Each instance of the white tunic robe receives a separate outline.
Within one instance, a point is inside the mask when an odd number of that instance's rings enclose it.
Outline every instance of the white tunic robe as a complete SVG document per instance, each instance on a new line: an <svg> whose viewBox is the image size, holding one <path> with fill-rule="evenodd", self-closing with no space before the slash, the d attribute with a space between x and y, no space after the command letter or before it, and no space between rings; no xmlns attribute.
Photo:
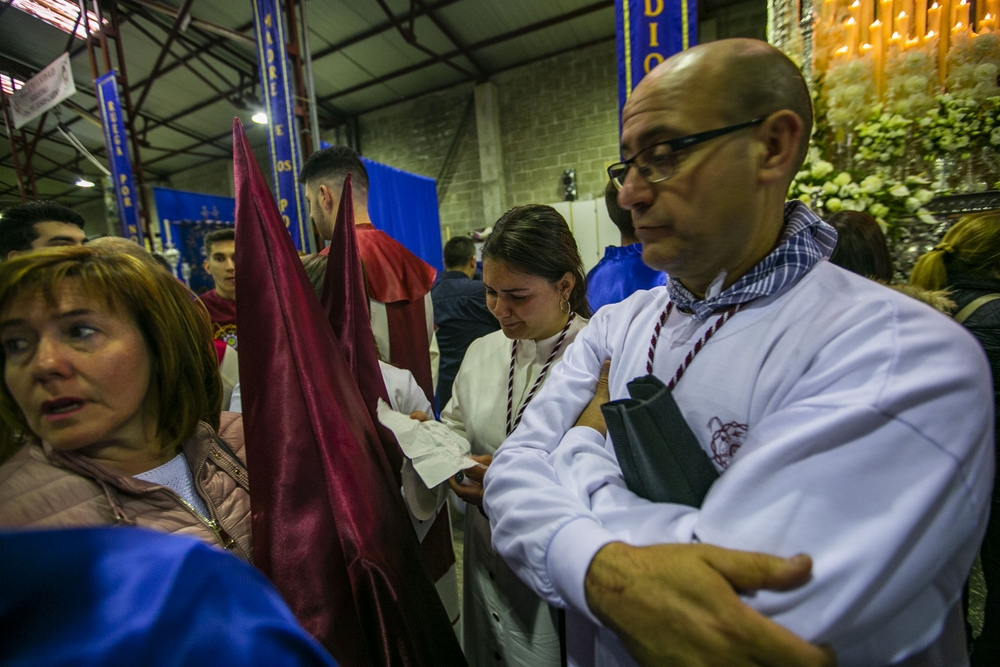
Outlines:
<svg viewBox="0 0 1000 667"><path fill-rule="evenodd" d="M599 310L526 412L522 424L495 457L486 477L485 506L493 522L493 543L515 571L550 604L566 607L569 662L576 665L632 665L617 638L590 613L583 583L590 562L601 547L616 539L635 545L697 542L780 555L811 554L814 563L812 580L800 588L785 592L760 591L742 600L810 642L833 645L841 665L891 665L924 651L920 665L966 665L959 617L954 612L985 529L994 470L992 393L988 362L974 339L953 321L921 303L823 261L786 292L751 302L716 334L695 359L672 393L692 430L721 473L700 508L648 502L626 488L612 445L592 429L573 425L590 400L603 360L612 359L609 387L612 400L628 397L626 383L644 374L652 329L669 299L665 287L638 293L622 303ZM663 327L653 373L666 383L715 318L701 324L676 309Z"/></svg>
<svg viewBox="0 0 1000 667"><path fill-rule="evenodd" d="M469 505L466 512L463 583L464 648L471 666L559 667L561 660L556 611L523 584L491 547L489 524L476 507ZM470 441L473 455L493 454L506 438L506 400L512 341L499 330L475 341L468 349L454 383L452 397L441 415L441 421ZM515 369L513 403L515 416L559 339L557 335L542 341L519 341ZM582 318L574 318L559 354L557 361L586 323ZM555 362L549 371L549 378L559 364Z"/></svg>

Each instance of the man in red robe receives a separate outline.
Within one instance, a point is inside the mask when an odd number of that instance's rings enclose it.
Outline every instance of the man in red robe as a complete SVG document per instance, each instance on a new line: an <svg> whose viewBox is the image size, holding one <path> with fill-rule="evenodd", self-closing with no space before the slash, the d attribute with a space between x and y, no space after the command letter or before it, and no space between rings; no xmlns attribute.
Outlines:
<svg viewBox="0 0 1000 667"><path fill-rule="evenodd" d="M411 372L432 403L437 376L439 354L433 323L433 308L430 292L437 271L391 237L373 226L368 213L368 174L357 153L346 146L334 146L314 153L305 163L300 176L313 221L324 240L331 240L344 181L348 173L352 174L354 213L358 243L364 266L371 313L371 324L380 356L385 361Z"/></svg>
<svg viewBox="0 0 1000 667"><path fill-rule="evenodd" d="M214 230L205 236L204 245L206 256L203 267L210 275L215 287L199 296L209 312L215 339L224 342L233 348L237 348L235 267L235 234L232 228Z"/></svg>

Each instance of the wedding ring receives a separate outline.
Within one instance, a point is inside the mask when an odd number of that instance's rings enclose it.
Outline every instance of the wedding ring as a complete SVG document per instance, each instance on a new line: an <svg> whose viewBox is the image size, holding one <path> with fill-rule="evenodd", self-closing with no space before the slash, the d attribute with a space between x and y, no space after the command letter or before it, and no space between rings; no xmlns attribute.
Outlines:
<svg viewBox="0 0 1000 667"><path fill-rule="evenodd" d="M465 477L464 473L460 471L455 475L455 479L457 483L461 484L463 481Z"/></svg>

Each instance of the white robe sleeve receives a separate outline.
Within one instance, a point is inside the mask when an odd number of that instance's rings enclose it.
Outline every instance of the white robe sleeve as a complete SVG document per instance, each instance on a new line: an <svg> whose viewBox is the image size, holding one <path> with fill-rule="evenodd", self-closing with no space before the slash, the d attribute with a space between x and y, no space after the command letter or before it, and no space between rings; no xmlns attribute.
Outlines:
<svg viewBox="0 0 1000 667"><path fill-rule="evenodd" d="M427 326L429 345L429 352L432 380L432 386L436 392L438 382L440 361L440 350L436 335L434 320L433 301L430 291L424 296L425 315Z"/></svg>

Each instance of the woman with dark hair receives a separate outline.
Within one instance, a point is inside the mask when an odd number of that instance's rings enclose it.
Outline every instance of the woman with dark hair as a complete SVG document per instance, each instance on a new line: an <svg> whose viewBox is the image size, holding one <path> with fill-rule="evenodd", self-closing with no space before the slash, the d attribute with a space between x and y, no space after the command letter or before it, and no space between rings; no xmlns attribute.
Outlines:
<svg viewBox="0 0 1000 667"><path fill-rule="evenodd" d="M952 315L975 336L985 350L992 371L996 414L1000 414L1000 286L1000 213L990 212L965 216L953 225L934 249L920 257L911 274L910 283L926 290L948 289L955 306ZM971 664L975 667L1000 664L1000 485L994 484L992 509L980 553L987 589L984 624L981 634L974 640ZM1000 421L997 421L996 443L1000 447Z"/></svg>
<svg viewBox="0 0 1000 667"><path fill-rule="evenodd" d="M516 427L526 406L535 396L551 370L590 317L582 262L570 229L559 213L549 206L535 205L514 208L500 218L483 248L483 274L488 306L502 328L471 343L454 382L452 398L442 412L441 421L470 441L475 460L488 467L492 455ZM473 667L500 664L530 667L558 667L561 663L557 612L542 601L509 569L492 547L489 522L482 510L482 479L485 468L473 468L450 480L451 487L467 503L464 551L464 645L467 658Z"/></svg>
<svg viewBox="0 0 1000 667"><path fill-rule="evenodd" d="M835 228L838 234L837 243L829 261L852 272L886 284L892 281L894 269L892 260L885 237L876 220L865 213L854 211L841 211L830 216L826 221Z"/></svg>
<svg viewBox="0 0 1000 667"><path fill-rule="evenodd" d="M153 263L128 254L84 247L42 250L0 263L0 354L5 376L0 391L0 460L12 456L0 469L0 527L138 526L195 537L249 560L251 547L249 486L243 455L242 423L238 415L220 412L222 385L207 314L199 310L186 287Z"/></svg>

